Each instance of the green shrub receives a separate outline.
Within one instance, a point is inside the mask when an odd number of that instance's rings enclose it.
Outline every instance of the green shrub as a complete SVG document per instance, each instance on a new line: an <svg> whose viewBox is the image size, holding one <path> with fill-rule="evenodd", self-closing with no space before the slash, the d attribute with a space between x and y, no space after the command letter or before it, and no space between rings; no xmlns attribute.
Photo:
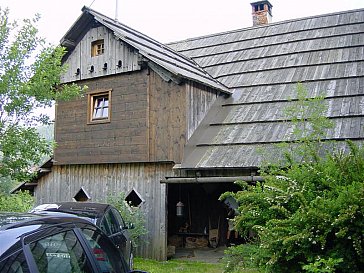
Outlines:
<svg viewBox="0 0 364 273"><path fill-rule="evenodd" d="M120 212L123 217L124 221L128 224L133 224L134 228L129 230L131 234L133 245L135 247L139 246L141 242L145 243L144 237L142 240L143 235L146 235L148 232L145 226L146 221L143 213L138 207L134 207L130 205L125 201L125 197L124 193L121 193L117 196L111 196L108 198L108 202L116 207Z"/></svg>
<svg viewBox="0 0 364 273"><path fill-rule="evenodd" d="M320 258L318 258L315 262L304 266L303 267L304 270L310 273L334 273L335 271L336 266L344 260L340 259L342 258L336 259L329 258L328 260Z"/></svg>
<svg viewBox="0 0 364 273"><path fill-rule="evenodd" d="M25 212L29 210L33 207L34 203L34 197L30 195L28 191L20 191L19 193L13 194L0 193L0 211L15 212Z"/></svg>
<svg viewBox="0 0 364 273"><path fill-rule="evenodd" d="M247 269L254 268L255 266L254 259L259 248L257 245L251 244L244 244L240 245L234 246L228 248L224 253L223 262L225 266L224 272L229 273L240 272Z"/></svg>
<svg viewBox="0 0 364 273"><path fill-rule="evenodd" d="M332 155L328 155L320 160L293 165L283 170L275 170L267 174L265 183L252 186L242 183L244 190L237 193L226 193L225 195L232 195L238 200L240 213L236 218L236 224L240 233L244 235L251 229L255 230L258 235L260 249L257 253L255 261L258 266L268 272L319 272L361 272L364 267L364 235L364 149L349 143L350 151L347 155L340 153Z"/></svg>

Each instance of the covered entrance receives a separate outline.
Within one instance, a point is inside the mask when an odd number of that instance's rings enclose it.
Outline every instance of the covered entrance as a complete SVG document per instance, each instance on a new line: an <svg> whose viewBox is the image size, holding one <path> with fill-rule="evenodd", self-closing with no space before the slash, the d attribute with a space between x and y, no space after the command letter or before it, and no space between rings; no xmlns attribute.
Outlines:
<svg viewBox="0 0 364 273"><path fill-rule="evenodd" d="M218 201L221 194L228 191L237 191L241 188L232 182L216 182L212 183L168 183L167 189L168 203L168 249L173 252L173 249L187 249L202 248L206 247L213 248L226 245L226 237L228 229L228 210L224 202Z"/></svg>

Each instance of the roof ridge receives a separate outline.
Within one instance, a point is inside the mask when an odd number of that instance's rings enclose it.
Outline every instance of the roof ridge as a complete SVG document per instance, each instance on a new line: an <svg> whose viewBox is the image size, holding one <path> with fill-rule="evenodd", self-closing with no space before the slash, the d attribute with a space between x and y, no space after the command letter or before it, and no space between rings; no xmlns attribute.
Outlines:
<svg viewBox="0 0 364 273"><path fill-rule="evenodd" d="M319 18L338 15L341 14L345 14L357 12L362 11L364 10L364 8L359 9L349 10L345 11L333 12L325 14L316 15L298 18L283 20L284 21L273 22L266 25L254 26L253 26L226 31L215 33L199 36L185 39L166 43L167 45L171 45L180 44L186 42L197 41L197 40L220 36L228 34L236 33L244 31L248 31L254 29L263 28L267 28L273 26L275 26L288 23L289 22L294 22L306 20L315 18Z"/></svg>

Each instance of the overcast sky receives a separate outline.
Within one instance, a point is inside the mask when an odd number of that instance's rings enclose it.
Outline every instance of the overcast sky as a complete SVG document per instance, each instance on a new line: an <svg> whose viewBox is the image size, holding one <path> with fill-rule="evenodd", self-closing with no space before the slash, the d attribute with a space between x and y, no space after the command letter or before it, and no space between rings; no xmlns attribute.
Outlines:
<svg viewBox="0 0 364 273"><path fill-rule="evenodd" d="M161 42L171 42L204 35L248 27L252 26L251 9L250 3L254 0L186 0L182 1L152 0L118 0L118 20L127 25ZM32 18L37 12L42 16L38 26L42 36L50 43L57 44L66 32L81 14L81 8L85 5L110 17L115 18L116 0L0 0L0 8L9 7L10 15L12 19ZM364 0L271 0L272 7L273 22L347 10L364 8Z"/></svg>

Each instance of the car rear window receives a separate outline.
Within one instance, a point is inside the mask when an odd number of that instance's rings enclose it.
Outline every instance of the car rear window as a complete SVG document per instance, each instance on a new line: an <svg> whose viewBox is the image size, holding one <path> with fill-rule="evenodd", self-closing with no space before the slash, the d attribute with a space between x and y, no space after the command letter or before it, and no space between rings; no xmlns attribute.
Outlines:
<svg viewBox="0 0 364 273"><path fill-rule="evenodd" d="M39 273L71 273L75 272L82 273L92 273L91 266L82 247L73 231L66 231L45 238L37 241L30 244L30 248L36 263L38 267Z"/></svg>

